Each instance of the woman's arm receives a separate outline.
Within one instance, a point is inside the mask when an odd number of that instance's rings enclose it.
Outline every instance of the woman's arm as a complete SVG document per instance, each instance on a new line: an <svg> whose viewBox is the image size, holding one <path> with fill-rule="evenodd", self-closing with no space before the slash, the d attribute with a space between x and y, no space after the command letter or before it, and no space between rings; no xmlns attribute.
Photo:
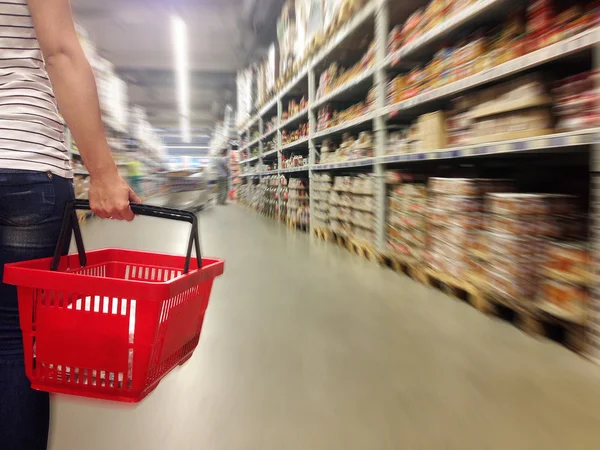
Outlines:
<svg viewBox="0 0 600 450"><path fill-rule="evenodd" d="M77 37L70 7L69 0L27 0L37 36L45 61L47 71L51 80L60 110L78 146L86 167L90 173L91 181L89 196L92 209L99 217L130 220L135 218L128 202L140 203L140 200L120 176L111 154L106 138L101 118L97 90L93 73Z"/></svg>

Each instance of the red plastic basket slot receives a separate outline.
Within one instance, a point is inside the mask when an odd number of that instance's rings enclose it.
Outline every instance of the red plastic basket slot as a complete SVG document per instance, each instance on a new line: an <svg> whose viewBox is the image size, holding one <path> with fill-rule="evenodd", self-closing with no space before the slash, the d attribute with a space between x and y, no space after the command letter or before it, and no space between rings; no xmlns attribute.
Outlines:
<svg viewBox="0 0 600 450"><path fill-rule="evenodd" d="M198 342L214 279L223 273L224 261L203 258L201 270L193 261L188 274L182 274L185 257L127 250L107 249L87 252L88 264L81 268L77 254L62 258L58 272L49 271L50 258L5 265L4 282L18 286L19 311L24 343L26 372L34 389L123 402L139 402L152 391L169 371L190 358Z"/></svg>

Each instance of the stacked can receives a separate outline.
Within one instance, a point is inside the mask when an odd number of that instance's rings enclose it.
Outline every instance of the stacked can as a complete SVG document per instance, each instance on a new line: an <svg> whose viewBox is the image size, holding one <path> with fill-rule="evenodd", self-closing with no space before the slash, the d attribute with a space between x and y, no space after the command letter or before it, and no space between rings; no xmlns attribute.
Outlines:
<svg viewBox="0 0 600 450"><path fill-rule="evenodd" d="M394 255L404 258L412 258L418 261L422 261L423 253L426 243L427 229L427 189L425 185L416 183L412 184L407 183L390 188L388 200L389 204L387 222L387 243L389 251Z"/></svg>
<svg viewBox="0 0 600 450"><path fill-rule="evenodd" d="M429 183L428 239L426 261L431 268L444 274L468 281L475 268L478 264L473 256L473 251L480 248L481 232L484 226L484 195L493 192L499 192L507 190L511 183L506 180L454 178L430 178Z"/></svg>
<svg viewBox="0 0 600 450"><path fill-rule="evenodd" d="M571 233L571 221L574 216L574 202L572 197L564 195L540 194L499 193L488 195L486 203L489 215L486 221L486 245L489 262L486 272L487 281L492 291L502 296L522 302L529 302L536 296L540 282L540 268L545 256L545 250L550 239L562 239Z"/></svg>

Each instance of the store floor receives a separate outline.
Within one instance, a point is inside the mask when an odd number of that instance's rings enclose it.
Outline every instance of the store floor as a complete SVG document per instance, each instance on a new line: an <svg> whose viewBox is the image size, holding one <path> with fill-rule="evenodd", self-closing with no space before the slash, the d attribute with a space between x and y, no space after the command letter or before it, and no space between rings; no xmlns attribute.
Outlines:
<svg viewBox="0 0 600 450"><path fill-rule="evenodd" d="M204 253L226 259L226 274L216 281L200 344L190 362L167 377L150 397L135 407L58 396L53 403L52 450L239 450L297 450L529 449L597 449L600 441L600 368L552 342L535 340L504 322L488 318L467 305L378 266L352 256L333 245L312 241L306 234L291 231L238 205L212 208L200 215ZM116 245L162 251L181 251L185 245L185 227L155 219L139 218L131 224L95 220L85 226L84 235L89 247Z"/></svg>

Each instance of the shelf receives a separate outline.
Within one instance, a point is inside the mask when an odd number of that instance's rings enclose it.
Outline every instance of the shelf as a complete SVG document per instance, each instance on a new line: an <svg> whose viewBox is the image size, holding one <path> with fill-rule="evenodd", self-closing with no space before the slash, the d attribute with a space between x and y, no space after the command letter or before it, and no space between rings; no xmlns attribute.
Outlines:
<svg viewBox="0 0 600 450"><path fill-rule="evenodd" d="M303 166L301 167L297 167L281 169L280 172L283 173L301 172L305 172L309 170L309 166Z"/></svg>
<svg viewBox="0 0 600 450"><path fill-rule="evenodd" d="M296 147L304 145L302 144L307 144L309 140L309 137L304 137L304 138L297 140L282 147L282 151L288 150Z"/></svg>
<svg viewBox="0 0 600 450"><path fill-rule="evenodd" d="M353 160L341 162L322 164L313 165L311 170L326 170L347 169L359 167L365 167L372 166L375 162L376 158L362 158L364 159Z"/></svg>
<svg viewBox="0 0 600 450"><path fill-rule="evenodd" d="M276 93L259 111L257 117L261 117L265 116L267 112L274 108L277 104L278 96Z"/></svg>
<svg viewBox="0 0 600 450"><path fill-rule="evenodd" d="M273 155L276 155L278 151L279 150L275 149L270 151L269 151L262 154L262 157L263 159Z"/></svg>
<svg viewBox="0 0 600 450"><path fill-rule="evenodd" d="M265 140L271 136L278 131L277 127L274 127L273 129L266 133L261 136L260 136L259 140Z"/></svg>
<svg viewBox="0 0 600 450"><path fill-rule="evenodd" d="M459 158L498 154L517 153L532 151L537 151L547 149L571 147L600 143L600 128L591 129L573 132L551 134L507 141L488 143L443 149L434 151L408 154L388 155L380 158L381 162L388 164L404 162Z"/></svg>
<svg viewBox="0 0 600 450"><path fill-rule="evenodd" d="M279 98L283 98L294 88L307 76L309 71L312 66L308 64L283 88L279 94Z"/></svg>
<svg viewBox="0 0 600 450"><path fill-rule="evenodd" d="M409 56L413 56L417 53L429 47L436 47L443 41L448 39L449 35L458 30L463 26L479 19L483 16L495 13L497 9L507 3L507 0L479 0L479 1L467 7L440 24L436 26L409 44L403 46L398 50L388 56L385 62L385 66L395 66L400 60Z"/></svg>
<svg viewBox="0 0 600 450"><path fill-rule="evenodd" d="M372 79L377 67L373 66L352 79L316 100L310 109L316 109L328 102L340 97L344 97L347 94L354 93L357 89L361 87L368 81Z"/></svg>
<svg viewBox="0 0 600 450"><path fill-rule="evenodd" d="M600 27L596 27L572 37L501 64L455 82L428 91L384 108L382 114L392 115L401 111L406 111L429 102L445 98L468 90L490 82L498 80L548 62L561 58L588 48L600 41Z"/></svg>
<svg viewBox="0 0 600 450"><path fill-rule="evenodd" d="M260 174L261 176L265 176L274 175L278 173L278 170L276 169L272 170L261 171Z"/></svg>
<svg viewBox="0 0 600 450"><path fill-rule="evenodd" d="M326 129L315 133L312 137L313 139L317 139L334 134L338 132L346 130L357 126L369 121L373 120L377 115L377 113L370 113L359 117L351 121L347 121L338 125Z"/></svg>
<svg viewBox="0 0 600 450"><path fill-rule="evenodd" d="M260 116L256 115L252 117L251 117L249 121L247 123L242 129L242 131L245 131L251 129L258 121L259 117Z"/></svg>
<svg viewBox="0 0 600 450"><path fill-rule="evenodd" d="M245 160L240 162L240 164L248 164L257 161L259 158L259 156L254 156L256 157L249 158Z"/></svg>
<svg viewBox="0 0 600 450"><path fill-rule="evenodd" d="M299 121L299 119L301 119L306 116L308 119L308 113L309 109L308 107L303 110L299 112L280 125L279 129L283 129L291 124L292 124Z"/></svg>
<svg viewBox="0 0 600 450"><path fill-rule="evenodd" d="M326 58L360 27L366 22L375 16L378 6L379 0L371 0L358 11L355 16L346 23L321 50L315 57L310 65L314 67L324 60Z"/></svg>
<svg viewBox="0 0 600 450"><path fill-rule="evenodd" d="M257 144L261 141L261 137L259 135L259 137L249 142L242 150L246 150L249 149Z"/></svg>
<svg viewBox="0 0 600 450"><path fill-rule="evenodd" d="M89 172L86 170L73 170L73 174L76 176L89 176Z"/></svg>

